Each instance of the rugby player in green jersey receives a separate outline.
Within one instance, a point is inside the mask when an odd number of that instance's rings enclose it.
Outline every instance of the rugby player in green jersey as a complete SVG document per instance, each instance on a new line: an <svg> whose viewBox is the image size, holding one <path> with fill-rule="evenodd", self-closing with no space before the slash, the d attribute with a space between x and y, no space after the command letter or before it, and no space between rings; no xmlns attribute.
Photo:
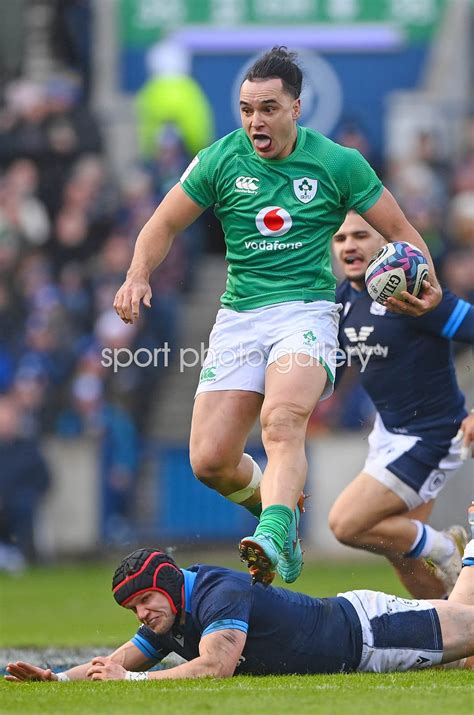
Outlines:
<svg viewBox="0 0 474 715"><path fill-rule="evenodd" d="M282 48L273 48L254 63L247 73L240 90L241 127L198 154L140 232L126 280L115 297L114 308L127 324L139 318L140 303L151 306L150 273L165 259L174 238L211 205L222 224L227 248L228 277L197 391L191 428L190 459L196 477L230 500L246 507L260 519L255 534L240 541L240 555L249 567L254 580L269 584L277 571L286 583L296 580L302 568L302 555L298 535L301 501L307 469L304 447L307 422L316 404L331 394L335 371L339 306L335 302L335 285L330 258L331 238L352 207L388 240L407 240L425 252L432 270L418 298L410 296L403 302L390 297L387 304L394 311L416 316L434 308L442 297L427 246L363 157L355 150L342 147L315 131L299 126L302 73L293 54ZM259 415L268 462L263 476L257 464L244 451L247 435Z"/></svg>

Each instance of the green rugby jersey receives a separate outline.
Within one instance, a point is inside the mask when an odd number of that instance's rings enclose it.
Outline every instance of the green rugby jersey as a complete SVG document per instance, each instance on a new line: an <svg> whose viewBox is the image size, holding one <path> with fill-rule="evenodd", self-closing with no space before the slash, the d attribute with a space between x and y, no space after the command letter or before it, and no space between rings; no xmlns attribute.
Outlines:
<svg viewBox="0 0 474 715"><path fill-rule="evenodd" d="M198 153L181 178L182 188L194 202L203 207L214 205L215 214L222 223L227 250L228 271L226 289L221 298L222 306L236 310L245 310L287 301L335 300L335 282L331 264L331 238L343 222L347 212L351 207L361 214L372 207L382 194L383 186L374 171L358 151L340 146L313 130L299 126L295 150L288 157L279 160L263 159L258 156L243 129L238 129Z"/></svg>

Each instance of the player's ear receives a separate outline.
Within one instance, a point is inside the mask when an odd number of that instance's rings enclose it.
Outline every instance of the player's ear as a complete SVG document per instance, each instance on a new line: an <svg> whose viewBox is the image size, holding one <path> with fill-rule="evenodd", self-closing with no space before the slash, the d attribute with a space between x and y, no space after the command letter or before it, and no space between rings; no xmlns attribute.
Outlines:
<svg viewBox="0 0 474 715"><path fill-rule="evenodd" d="M300 116L301 114L301 99L299 98L293 102L292 112L292 116L293 120L297 120Z"/></svg>

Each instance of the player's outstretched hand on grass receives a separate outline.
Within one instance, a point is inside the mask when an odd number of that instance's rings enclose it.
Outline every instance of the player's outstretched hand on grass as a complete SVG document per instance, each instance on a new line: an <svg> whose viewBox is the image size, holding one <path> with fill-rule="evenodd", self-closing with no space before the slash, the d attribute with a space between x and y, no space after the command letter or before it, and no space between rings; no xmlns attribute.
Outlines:
<svg viewBox="0 0 474 715"><path fill-rule="evenodd" d="M404 290L401 294L403 300L392 297L388 298L385 304L390 311L403 315L408 315L414 317L418 317L434 309L440 302L442 298L442 290L438 283L433 284L425 280L421 291L417 298Z"/></svg>
<svg viewBox="0 0 474 715"><path fill-rule="evenodd" d="M86 677L92 680L119 680L126 679L127 670L110 657L97 657L92 660L91 666L87 672Z"/></svg>
<svg viewBox="0 0 474 715"><path fill-rule="evenodd" d="M51 669L44 669L22 661L19 661L14 663L10 663L6 666L7 674L4 676L6 680L13 682L36 681L57 681L58 679L55 673L53 673Z"/></svg>

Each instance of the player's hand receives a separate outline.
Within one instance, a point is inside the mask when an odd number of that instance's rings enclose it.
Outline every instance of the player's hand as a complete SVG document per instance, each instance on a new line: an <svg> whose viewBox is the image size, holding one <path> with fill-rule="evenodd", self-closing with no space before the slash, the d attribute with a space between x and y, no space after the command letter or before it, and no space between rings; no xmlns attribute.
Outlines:
<svg viewBox="0 0 474 715"><path fill-rule="evenodd" d="M392 297L388 298L385 305L390 311L399 314L414 317L418 317L434 309L440 302L442 298L442 290L438 283L433 284L426 280L422 284L422 289L417 297L416 297L405 291L401 293L402 300Z"/></svg>
<svg viewBox="0 0 474 715"><path fill-rule="evenodd" d="M148 280L144 277L131 275L133 276L128 277L116 294L113 305L119 317L126 323L132 323L138 319L141 300L146 307L151 307L152 291Z"/></svg>
<svg viewBox="0 0 474 715"><path fill-rule="evenodd" d="M86 678L93 680L119 680L126 679L127 670L110 657L97 657L92 660L90 669L86 673Z"/></svg>
<svg viewBox="0 0 474 715"><path fill-rule="evenodd" d="M57 681L58 679L55 673L53 673L51 669L44 669L22 661L19 661L14 663L9 663L6 667L7 675L4 676L5 680L13 682L38 681Z"/></svg>
<svg viewBox="0 0 474 715"><path fill-rule="evenodd" d="M461 449L461 460L467 460L472 454L472 449L474 445L474 413L471 412L463 421L460 428L463 436L463 445Z"/></svg>

